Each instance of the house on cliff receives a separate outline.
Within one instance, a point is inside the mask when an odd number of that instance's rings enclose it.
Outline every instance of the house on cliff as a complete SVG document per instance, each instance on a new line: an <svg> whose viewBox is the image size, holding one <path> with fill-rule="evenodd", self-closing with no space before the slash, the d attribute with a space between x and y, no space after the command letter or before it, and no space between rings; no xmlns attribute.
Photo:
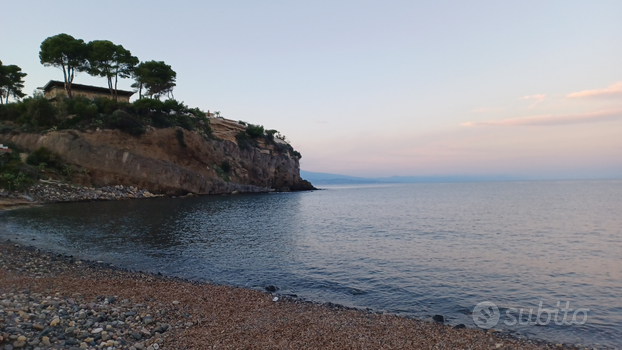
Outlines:
<svg viewBox="0 0 622 350"><path fill-rule="evenodd" d="M106 98L112 99L113 97L109 89L101 87L78 84L71 84L71 89L73 96L83 96L90 99L105 97ZM64 87L64 82L51 80L44 87L39 89L43 90L45 97L51 101L55 101L67 97L67 94ZM117 90L117 100L120 102L129 102L130 97L135 93L131 91Z"/></svg>

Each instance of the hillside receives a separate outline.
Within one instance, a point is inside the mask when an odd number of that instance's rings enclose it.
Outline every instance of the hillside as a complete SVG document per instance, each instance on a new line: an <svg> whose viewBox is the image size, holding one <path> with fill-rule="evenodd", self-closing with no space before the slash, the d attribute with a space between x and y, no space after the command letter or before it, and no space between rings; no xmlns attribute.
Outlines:
<svg viewBox="0 0 622 350"><path fill-rule="evenodd" d="M16 145L27 153L44 147L59 155L63 162L73 168L65 180L79 185L100 187L117 185L136 186L158 194L179 195L188 193L203 194L217 194L243 192L293 191L314 189L312 184L300 178L299 156L280 140L271 143L261 137L239 146L235 136L246 127L227 119L209 118L213 137L207 138L195 132L178 127L162 128L147 127L144 134L135 136L111 129L51 131L45 134L14 132L0 135L0 142Z"/></svg>

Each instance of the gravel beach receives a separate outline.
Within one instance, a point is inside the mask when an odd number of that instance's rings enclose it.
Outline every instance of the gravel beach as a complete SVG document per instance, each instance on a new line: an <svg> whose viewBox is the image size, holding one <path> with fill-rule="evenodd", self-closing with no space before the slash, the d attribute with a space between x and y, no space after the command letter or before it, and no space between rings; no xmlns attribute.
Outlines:
<svg viewBox="0 0 622 350"><path fill-rule="evenodd" d="M274 301L274 295L256 290L206 284L119 269L102 263L84 261L43 252L7 241L0 243L0 350L21 349L247 349L527 349L570 348L560 344L546 344L512 338L503 333L493 333L475 329L457 329L437 323L338 307L285 298Z"/></svg>

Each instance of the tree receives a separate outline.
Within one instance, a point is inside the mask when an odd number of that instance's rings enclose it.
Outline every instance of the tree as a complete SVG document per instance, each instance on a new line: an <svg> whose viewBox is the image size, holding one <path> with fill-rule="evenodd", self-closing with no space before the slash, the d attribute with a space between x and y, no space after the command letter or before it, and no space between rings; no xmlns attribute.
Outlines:
<svg viewBox="0 0 622 350"><path fill-rule="evenodd" d="M122 45L118 45L106 40L96 40L88 43L89 54L88 59L89 66L88 73L92 75L107 78L109 88L115 101L117 98L117 84L119 78L127 78L131 77L134 70L139 61L137 57L131 55L130 51L125 49Z"/></svg>
<svg viewBox="0 0 622 350"><path fill-rule="evenodd" d="M88 50L87 46L82 39L76 39L70 35L62 33L55 36L49 37L42 42L39 55L41 63L45 66L50 66L62 68L64 76L64 86L69 98L72 98L71 86L76 72L82 72L87 70L87 56Z"/></svg>
<svg viewBox="0 0 622 350"><path fill-rule="evenodd" d="M4 66L0 60L0 103L7 103L11 95L16 99L24 98L25 94L21 91L24 87L24 83L23 79L27 74L22 72L20 67L13 65Z"/></svg>
<svg viewBox="0 0 622 350"><path fill-rule="evenodd" d="M134 77L136 82L131 86L139 90L139 97L142 98L142 89L145 88L148 96L149 95L152 99L154 95L157 98L165 94L171 97L173 89L176 85L176 72L172 70L171 66L166 64L162 61L147 61L139 64L134 71Z"/></svg>

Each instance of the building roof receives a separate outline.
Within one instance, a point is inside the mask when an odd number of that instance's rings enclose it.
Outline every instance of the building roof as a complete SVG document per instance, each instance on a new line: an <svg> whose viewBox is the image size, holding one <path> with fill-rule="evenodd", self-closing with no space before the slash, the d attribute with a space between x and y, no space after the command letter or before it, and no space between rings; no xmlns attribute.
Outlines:
<svg viewBox="0 0 622 350"><path fill-rule="evenodd" d="M72 91L77 91L75 90L94 92L108 94L110 94L110 90L108 88L86 85L72 83L71 86ZM64 89L64 82L51 80L42 88L46 92L50 90L55 87L60 87ZM134 93L133 91L117 90L118 96L124 96L131 97Z"/></svg>

